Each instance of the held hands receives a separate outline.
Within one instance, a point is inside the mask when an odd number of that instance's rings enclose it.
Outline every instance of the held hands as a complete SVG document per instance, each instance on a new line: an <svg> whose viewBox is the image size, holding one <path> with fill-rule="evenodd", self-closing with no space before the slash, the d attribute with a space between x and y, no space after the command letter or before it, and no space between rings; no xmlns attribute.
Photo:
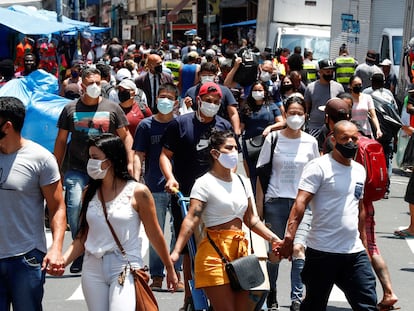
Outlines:
<svg viewBox="0 0 414 311"><path fill-rule="evenodd" d="M46 255L43 260L41 270L46 270L47 273L54 276L60 276L64 274L65 270L65 265L64 260L62 254L56 251L55 251L50 250Z"/></svg>
<svg viewBox="0 0 414 311"><path fill-rule="evenodd" d="M167 269L167 277L166 275L167 286L168 290L172 292L176 291L176 289L178 285L178 279L176 271L175 272L174 267L170 268L172 269Z"/></svg>
<svg viewBox="0 0 414 311"><path fill-rule="evenodd" d="M272 243L272 251L281 258L289 258L292 256L293 250L293 245L292 241L288 241L284 239L285 240L281 240Z"/></svg>

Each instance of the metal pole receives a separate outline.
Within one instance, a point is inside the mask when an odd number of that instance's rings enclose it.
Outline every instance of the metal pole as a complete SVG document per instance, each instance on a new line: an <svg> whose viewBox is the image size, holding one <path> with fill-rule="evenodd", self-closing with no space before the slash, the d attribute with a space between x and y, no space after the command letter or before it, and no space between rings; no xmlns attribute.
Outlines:
<svg viewBox="0 0 414 311"><path fill-rule="evenodd" d="M63 6L62 0L56 0L56 6L57 20L58 22L62 22L62 4Z"/></svg>

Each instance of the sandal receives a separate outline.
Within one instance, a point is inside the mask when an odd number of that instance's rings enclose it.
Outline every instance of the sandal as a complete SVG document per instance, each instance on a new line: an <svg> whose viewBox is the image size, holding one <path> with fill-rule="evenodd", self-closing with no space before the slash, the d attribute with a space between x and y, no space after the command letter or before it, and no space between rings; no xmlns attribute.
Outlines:
<svg viewBox="0 0 414 311"><path fill-rule="evenodd" d="M395 236L399 238L412 238L414 237L414 233L413 235L412 233L407 230L409 229L401 229L403 230L398 230L394 231L394 236Z"/></svg>
<svg viewBox="0 0 414 311"><path fill-rule="evenodd" d="M393 305L387 305L382 303L378 303L377 308L380 311L382 311L397 310L401 309L400 307L396 307Z"/></svg>

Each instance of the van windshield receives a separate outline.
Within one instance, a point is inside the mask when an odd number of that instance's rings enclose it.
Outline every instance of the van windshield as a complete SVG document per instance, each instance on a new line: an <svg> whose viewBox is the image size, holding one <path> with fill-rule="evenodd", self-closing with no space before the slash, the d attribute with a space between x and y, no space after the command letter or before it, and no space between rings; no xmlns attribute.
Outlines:
<svg viewBox="0 0 414 311"><path fill-rule="evenodd" d="M296 35L282 34L281 38L280 47L283 48L287 48L291 51L293 51L295 46L302 46L302 53L305 48L311 48L313 51L313 59L317 60L329 58L330 39L326 37L318 37L302 35Z"/></svg>

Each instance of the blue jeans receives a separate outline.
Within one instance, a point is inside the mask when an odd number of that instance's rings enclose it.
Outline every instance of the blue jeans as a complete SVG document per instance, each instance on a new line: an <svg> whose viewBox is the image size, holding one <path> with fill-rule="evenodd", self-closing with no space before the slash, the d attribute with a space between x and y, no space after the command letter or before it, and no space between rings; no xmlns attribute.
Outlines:
<svg viewBox="0 0 414 311"><path fill-rule="evenodd" d="M88 182L89 181L89 177L87 173L82 172L75 170L68 170L65 174L64 178L65 196L65 201L67 209L67 219L70 226L71 231L72 239L76 239L75 238L79 228L79 216L81 208L81 203L82 193Z"/></svg>
<svg viewBox="0 0 414 311"><path fill-rule="evenodd" d="M330 293L335 283L344 293L353 310L360 311L376 311L377 298L375 277L372 270L366 251L362 251L358 253L348 254L329 253L307 248L305 265L301 275L306 288L306 295L301 307L302 311L326 310L326 308Z"/></svg>
<svg viewBox="0 0 414 311"><path fill-rule="evenodd" d="M42 301L44 292L45 272L41 270L41 264L45 255L44 253L36 249L35 249L23 255L9 258L0 259L0 311L10 311L10 303L12 306L14 311L42 311Z"/></svg>
<svg viewBox="0 0 414 311"><path fill-rule="evenodd" d="M156 192L152 193L155 202L157 219L162 231L164 231L166 216L168 210L172 218L170 199L170 194L163 192ZM150 273L152 278L157 276L160 277L164 277L164 265L154 248L150 243L149 255L149 259ZM173 223L171 219L170 225L171 235L170 250L172 250L175 244L175 235L172 223ZM181 269L181 262L180 260L175 263L175 269L180 272Z"/></svg>
<svg viewBox="0 0 414 311"><path fill-rule="evenodd" d="M273 198L265 202L264 212L264 216L266 224L270 225L270 229L281 238L283 238L285 234L285 230L290 211L295 199L285 198ZM304 259L292 259L291 276L291 291L290 293L292 301L301 301L303 297L304 288L300 274L303 268L304 263ZM298 229L298 239L295 239L294 243L305 245L307 233L310 227L311 217L311 213L308 208L301 223ZM276 292L276 284L278 276L279 263L268 262L267 266L270 284L270 288Z"/></svg>

